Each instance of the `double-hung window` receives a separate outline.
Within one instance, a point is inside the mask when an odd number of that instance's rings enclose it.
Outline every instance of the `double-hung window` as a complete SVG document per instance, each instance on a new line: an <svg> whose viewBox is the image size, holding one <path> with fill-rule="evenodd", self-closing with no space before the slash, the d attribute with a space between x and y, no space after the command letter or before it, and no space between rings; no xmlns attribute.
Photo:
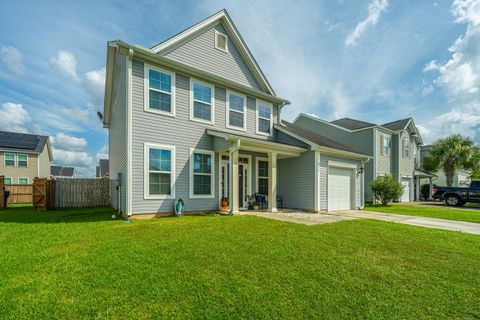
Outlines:
<svg viewBox="0 0 480 320"><path fill-rule="evenodd" d="M191 89L191 109L190 116L191 120L193 120L213 124L214 121L213 95L214 91L213 86L200 82L196 80L192 80Z"/></svg>
<svg viewBox="0 0 480 320"><path fill-rule="evenodd" d="M152 144L145 144L145 198L175 198L174 181L175 155L175 147Z"/></svg>
<svg viewBox="0 0 480 320"><path fill-rule="evenodd" d="M27 178L18 178L18 184L24 185L29 184L29 179Z"/></svg>
<svg viewBox="0 0 480 320"><path fill-rule="evenodd" d="M268 193L268 160L264 159L257 159L257 173L258 183L257 190L258 188L258 193L261 194L267 195Z"/></svg>
<svg viewBox="0 0 480 320"><path fill-rule="evenodd" d="M12 178L8 177L9 178L5 177L4 179L4 183L5 185L9 185L12 184Z"/></svg>
<svg viewBox="0 0 480 320"><path fill-rule="evenodd" d="M272 118L273 108L272 104L260 101L258 101L257 104L257 114L256 133L258 134L267 135L271 135L272 129Z"/></svg>
<svg viewBox="0 0 480 320"><path fill-rule="evenodd" d="M211 151L205 150L191 149L190 166L190 198L210 198L214 196L214 153Z"/></svg>
<svg viewBox="0 0 480 320"><path fill-rule="evenodd" d="M403 157L408 158L410 157L410 139L408 138L404 138L402 141Z"/></svg>
<svg viewBox="0 0 480 320"><path fill-rule="evenodd" d="M145 97L146 102L145 109L147 111L174 116L175 114L174 91L174 84L175 78L174 74L163 70L146 65L145 70L145 80L146 78L145 86L146 90Z"/></svg>
<svg viewBox="0 0 480 320"><path fill-rule="evenodd" d="M243 130L246 130L246 96L242 95L228 91L227 92L227 115L226 119L227 123L226 124L227 128Z"/></svg>
<svg viewBox="0 0 480 320"><path fill-rule="evenodd" d="M20 167L27 167L28 165L28 155L26 154L18 154L17 157L17 166Z"/></svg>
<svg viewBox="0 0 480 320"><path fill-rule="evenodd" d="M5 153L4 156L4 166L15 166L15 154L9 153Z"/></svg>
<svg viewBox="0 0 480 320"><path fill-rule="evenodd" d="M383 136L382 147L382 154L385 155L390 155L391 143L391 138L387 136Z"/></svg>

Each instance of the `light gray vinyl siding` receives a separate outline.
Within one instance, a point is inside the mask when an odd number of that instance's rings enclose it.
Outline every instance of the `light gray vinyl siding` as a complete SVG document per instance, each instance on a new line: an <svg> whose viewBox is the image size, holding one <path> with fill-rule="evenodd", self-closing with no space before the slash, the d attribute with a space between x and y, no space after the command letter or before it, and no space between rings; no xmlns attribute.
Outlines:
<svg viewBox="0 0 480 320"><path fill-rule="evenodd" d="M319 196L320 204L320 210L327 210L328 196L328 161L342 162L356 165L358 170L361 166L361 162L357 160L350 159L324 154L320 154L319 177L319 188L320 192ZM355 193L356 207L359 208L362 206L362 183L361 176L355 173Z"/></svg>
<svg viewBox="0 0 480 320"><path fill-rule="evenodd" d="M227 35L227 32L221 23L220 23L193 38L171 51L165 54L166 57L202 70L213 73L220 76L261 91L261 88L254 76L240 54L237 48L228 35L228 53L215 48L215 30Z"/></svg>
<svg viewBox="0 0 480 320"><path fill-rule="evenodd" d="M390 154L388 155L384 154L382 150L383 150L383 137L386 136L392 138L391 134L389 134L378 129L376 131L376 145L377 143L375 162L376 160L376 166L377 176L379 175L390 174L392 171L392 151L390 148ZM390 147L393 145L391 143Z"/></svg>
<svg viewBox="0 0 480 320"><path fill-rule="evenodd" d="M295 124L301 126L306 129L313 131L326 137L353 148L364 154L374 157L374 146L375 140L373 128L363 130L354 132L350 132L325 123L301 116L295 122ZM374 172L375 159L372 159L364 164L364 184L365 202L373 202L373 195L371 189L371 184L373 181L375 173Z"/></svg>
<svg viewBox="0 0 480 320"><path fill-rule="evenodd" d="M171 146L175 146L175 183L176 199L182 198L185 202L185 211L218 210L218 181L217 176L218 154L216 158L213 172L214 178L215 198L190 199L189 189L190 183L190 166L189 162L190 148L213 150L213 137L206 134L206 128L211 128L212 126L195 122L189 120L189 104L190 94L189 78L180 74L176 74L175 92L176 102L176 118L160 115L144 111L144 66L142 62L133 60L132 79L133 83L132 92L132 178L132 213L141 213L173 212L174 199L144 199L144 143L151 143Z"/></svg>
<svg viewBox="0 0 480 320"><path fill-rule="evenodd" d="M113 83L112 104L111 117L109 129L109 172L111 179L117 179L121 175L120 188L120 199L118 199L118 192L114 187L112 190L112 203L115 208L120 208L124 213L126 210L126 178L127 146L127 99L126 95L127 71L126 56L117 52L115 56L115 63L113 75L114 77Z"/></svg>
<svg viewBox="0 0 480 320"><path fill-rule="evenodd" d="M278 160L277 166L278 178L278 190L277 194L283 198L284 203L284 207L289 208L308 209L315 210L315 151L309 151L304 153L299 157L288 158Z"/></svg>

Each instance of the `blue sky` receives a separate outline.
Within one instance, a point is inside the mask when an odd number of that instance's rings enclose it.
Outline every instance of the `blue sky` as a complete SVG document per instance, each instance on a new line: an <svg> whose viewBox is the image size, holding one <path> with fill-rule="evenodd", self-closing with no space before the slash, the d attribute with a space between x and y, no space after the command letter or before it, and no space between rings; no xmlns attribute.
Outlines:
<svg viewBox="0 0 480 320"><path fill-rule="evenodd" d="M93 175L97 159L107 154L107 133L96 117L96 112L103 109L103 83L107 41L117 39L149 47L184 29L223 8L227 9L260 65L279 95L293 102L285 109L284 118L291 121L302 111L329 120L346 116L377 123L413 116L427 143L445 135L456 132L468 135L480 142L480 0L396 1L392 0L266 1L213 1L147 1L135 3L128 1L6 1L0 2L0 130L11 130L49 134L53 139L55 163L76 166L78 173L86 176Z"/></svg>

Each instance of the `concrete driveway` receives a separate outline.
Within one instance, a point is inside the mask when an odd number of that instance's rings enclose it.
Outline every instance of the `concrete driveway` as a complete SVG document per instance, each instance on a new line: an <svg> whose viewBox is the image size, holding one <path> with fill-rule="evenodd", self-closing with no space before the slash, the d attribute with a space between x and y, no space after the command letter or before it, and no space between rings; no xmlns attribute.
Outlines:
<svg viewBox="0 0 480 320"><path fill-rule="evenodd" d="M364 218L392 222L424 227L448 230L480 235L480 223L476 223L441 219L421 217L397 214L385 213L360 210L347 210L343 211L330 212L327 214L341 217L356 218Z"/></svg>

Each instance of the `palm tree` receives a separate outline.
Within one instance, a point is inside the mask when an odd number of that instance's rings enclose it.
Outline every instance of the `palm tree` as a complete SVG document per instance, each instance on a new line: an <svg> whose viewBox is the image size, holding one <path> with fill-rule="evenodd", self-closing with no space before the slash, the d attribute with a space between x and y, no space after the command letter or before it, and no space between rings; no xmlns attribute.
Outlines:
<svg viewBox="0 0 480 320"><path fill-rule="evenodd" d="M429 155L423 159L423 166L426 171L434 172L442 168L446 176L447 187L453 185L453 178L455 171L459 169L470 170L476 170L480 164L480 150L470 138L456 134L445 138L439 139L432 145L429 151Z"/></svg>

